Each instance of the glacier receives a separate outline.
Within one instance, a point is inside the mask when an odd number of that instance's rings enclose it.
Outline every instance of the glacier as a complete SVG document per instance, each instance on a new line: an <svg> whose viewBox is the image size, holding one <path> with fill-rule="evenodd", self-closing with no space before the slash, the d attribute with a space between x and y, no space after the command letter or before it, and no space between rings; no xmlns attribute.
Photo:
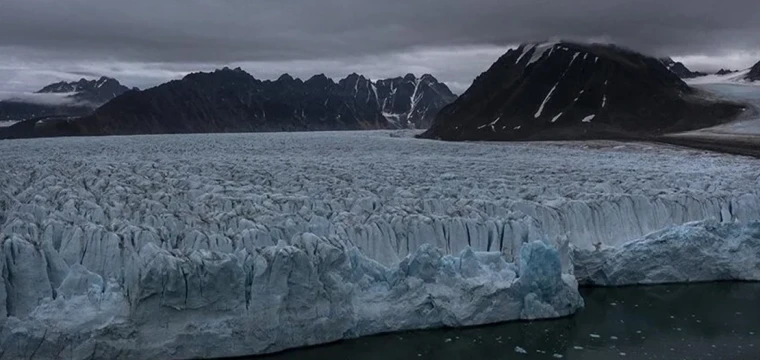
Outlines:
<svg viewBox="0 0 760 360"><path fill-rule="evenodd" d="M760 220L745 224L721 223L714 220L707 220L670 228L651 234L637 241L633 241L618 247L610 247L597 250L579 250L572 253L576 279L582 284L602 286L642 285L736 280L741 281L760 281Z"/></svg>
<svg viewBox="0 0 760 360"><path fill-rule="evenodd" d="M302 234L288 244L264 247L251 252L243 250L229 254L200 250L185 253L163 249L149 242L126 263L121 281L105 280L78 263L66 269L39 271L47 266L44 252L14 237L5 242L12 266L5 302L12 316L1 320L0 358L66 358L75 359L120 358L187 358L233 356L266 353L291 348L386 332L448 326L453 327L478 325L511 320L551 318L570 315L583 305L574 277L562 274L558 251L537 241L520 248L519 264L507 263L501 253L478 253L468 249L457 256L447 255L430 245L424 245L392 269L365 257L356 248L343 249L313 234Z"/></svg>
<svg viewBox="0 0 760 360"><path fill-rule="evenodd" d="M651 144L607 142L483 143L447 143L414 139L392 131L270 134L235 134L38 139L0 142L0 352L0 359L31 358L192 358L258 354L382 332L445 326L468 326L500 321L568 316L582 306L576 283L607 285L733 279L755 280L751 267L758 255L752 246L759 241L751 225L760 218L760 168L754 159ZM676 267L656 273L664 258L646 249L657 249L694 260L711 256L715 271ZM714 243L709 253L695 251L705 241ZM635 264L638 274L625 272ZM728 268L731 261L745 265Z"/></svg>

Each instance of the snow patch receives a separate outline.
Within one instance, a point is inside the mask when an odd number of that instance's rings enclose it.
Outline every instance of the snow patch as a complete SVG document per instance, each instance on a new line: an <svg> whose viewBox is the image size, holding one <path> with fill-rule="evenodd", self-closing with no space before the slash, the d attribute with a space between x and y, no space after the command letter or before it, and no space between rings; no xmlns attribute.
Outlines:
<svg viewBox="0 0 760 360"><path fill-rule="evenodd" d="M21 121L17 120L9 120L7 121L0 121L0 128L9 127Z"/></svg>
<svg viewBox="0 0 760 360"><path fill-rule="evenodd" d="M544 43L538 44L533 47L534 51L529 61L526 65L526 68L541 59L546 52L554 48L554 46L559 42L548 42Z"/></svg>
<svg viewBox="0 0 760 360"><path fill-rule="evenodd" d="M533 118L539 118L541 115L545 106L552 96L557 87L561 81L565 76L578 56L580 54L576 52L573 56L572 59L556 84L554 85L545 98Z"/></svg>
<svg viewBox="0 0 760 360"><path fill-rule="evenodd" d="M551 121L553 123L557 121L563 114L563 112L561 112L555 116Z"/></svg>
<svg viewBox="0 0 760 360"><path fill-rule="evenodd" d="M519 64L522 59L531 49L535 48L535 46L531 47L532 46L525 45L520 55L517 59L515 63L515 64Z"/></svg>
<svg viewBox="0 0 760 360"><path fill-rule="evenodd" d="M541 115L545 106L549 100L550 100L552 95L556 89L559 83L559 80L550 90L540 106L534 116L534 118L539 118Z"/></svg>
<svg viewBox="0 0 760 360"><path fill-rule="evenodd" d="M479 126L477 129L480 129L478 130L488 127L490 127L492 131L495 131L495 126L501 118L502 117L498 117L495 119L490 123Z"/></svg>
<svg viewBox="0 0 760 360"><path fill-rule="evenodd" d="M594 119L596 115L593 114L586 117L581 121L584 123L589 123Z"/></svg>

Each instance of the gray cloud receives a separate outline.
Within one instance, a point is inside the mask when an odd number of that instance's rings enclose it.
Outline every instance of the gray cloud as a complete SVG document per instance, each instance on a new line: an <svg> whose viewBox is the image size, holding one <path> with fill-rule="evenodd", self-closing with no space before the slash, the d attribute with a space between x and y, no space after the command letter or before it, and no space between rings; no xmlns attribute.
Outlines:
<svg viewBox="0 0 760 360"><path fill-rule="evenodd" d="M84 104L71 97L75 93L39 93L17 92L12 92L0 91L0 100L37 104L44 105L77 105Z"/></svg>
<svg viewBox="0 0 760 360"><path fill-rule="evenodd" d="M221 0L84 0L70 1L48 0L2 0L0 21L0 53L15 54L17 63L36 62L33 69L13 71L61 71L67 76L78 73L109 74L137 71L126 76L138 86L156 79L172 78L190 70L239 62L254 74L276 70L299 74L305 71L331 73L351 68L381 75L397 75L416 67L455 83L467 84L511 44L548 38L593 39L610 41L655 55L684 56L693 59L716 59L704 66L711 67L723 59L733 59L733 64L744 66L760 47L760 3L756 0L538 0L291 0L269 1ZM737 62L735 54L744 51L751 55ZM475 56L461 53L474 51Z"/></svg>

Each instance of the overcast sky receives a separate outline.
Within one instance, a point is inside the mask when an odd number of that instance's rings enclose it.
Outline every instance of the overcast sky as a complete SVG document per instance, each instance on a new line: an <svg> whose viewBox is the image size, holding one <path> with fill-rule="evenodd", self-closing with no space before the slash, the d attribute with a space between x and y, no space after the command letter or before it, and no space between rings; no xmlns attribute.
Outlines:
<svg viewBox="0 0 760 360"><path fill-rule="evenodd" d="M614 42L649 54L679 58L695 70L716 70L722 67L745 68L760 60L760 0L279 0L275 1L229 0L0 0L0 93L33 91L53 81L78 79L82 77L112 76L129 86L147 87L182 76L190 71L207 70L226 65L242 67L258 78L275 78L284 72L304 78L319 72L338 79L354 71L376 79L409 73L430 73L449 84L455 92L462 93L472 80L510 47L523 42L554 38Z"/></svg>

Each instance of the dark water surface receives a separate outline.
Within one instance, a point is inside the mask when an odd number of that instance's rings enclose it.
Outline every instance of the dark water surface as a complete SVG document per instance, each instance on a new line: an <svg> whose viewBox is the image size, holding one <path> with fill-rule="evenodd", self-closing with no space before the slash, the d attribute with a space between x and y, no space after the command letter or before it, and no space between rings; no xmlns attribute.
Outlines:
<svg viewBox="0 0 760 360"><path fill-rule="evenodd" d="M448 329L384 335L346 341L324 346L297 350L256 358L271 360L335 360L438 359L442 360L559 359L605 360L610 359L645 359L690 360L709 359L732 360L760 360L760 284L746 283L716 283L712 284L642 287L581 289L587 306L574 317L549 321L513 323L468 329Z"/></svg>

